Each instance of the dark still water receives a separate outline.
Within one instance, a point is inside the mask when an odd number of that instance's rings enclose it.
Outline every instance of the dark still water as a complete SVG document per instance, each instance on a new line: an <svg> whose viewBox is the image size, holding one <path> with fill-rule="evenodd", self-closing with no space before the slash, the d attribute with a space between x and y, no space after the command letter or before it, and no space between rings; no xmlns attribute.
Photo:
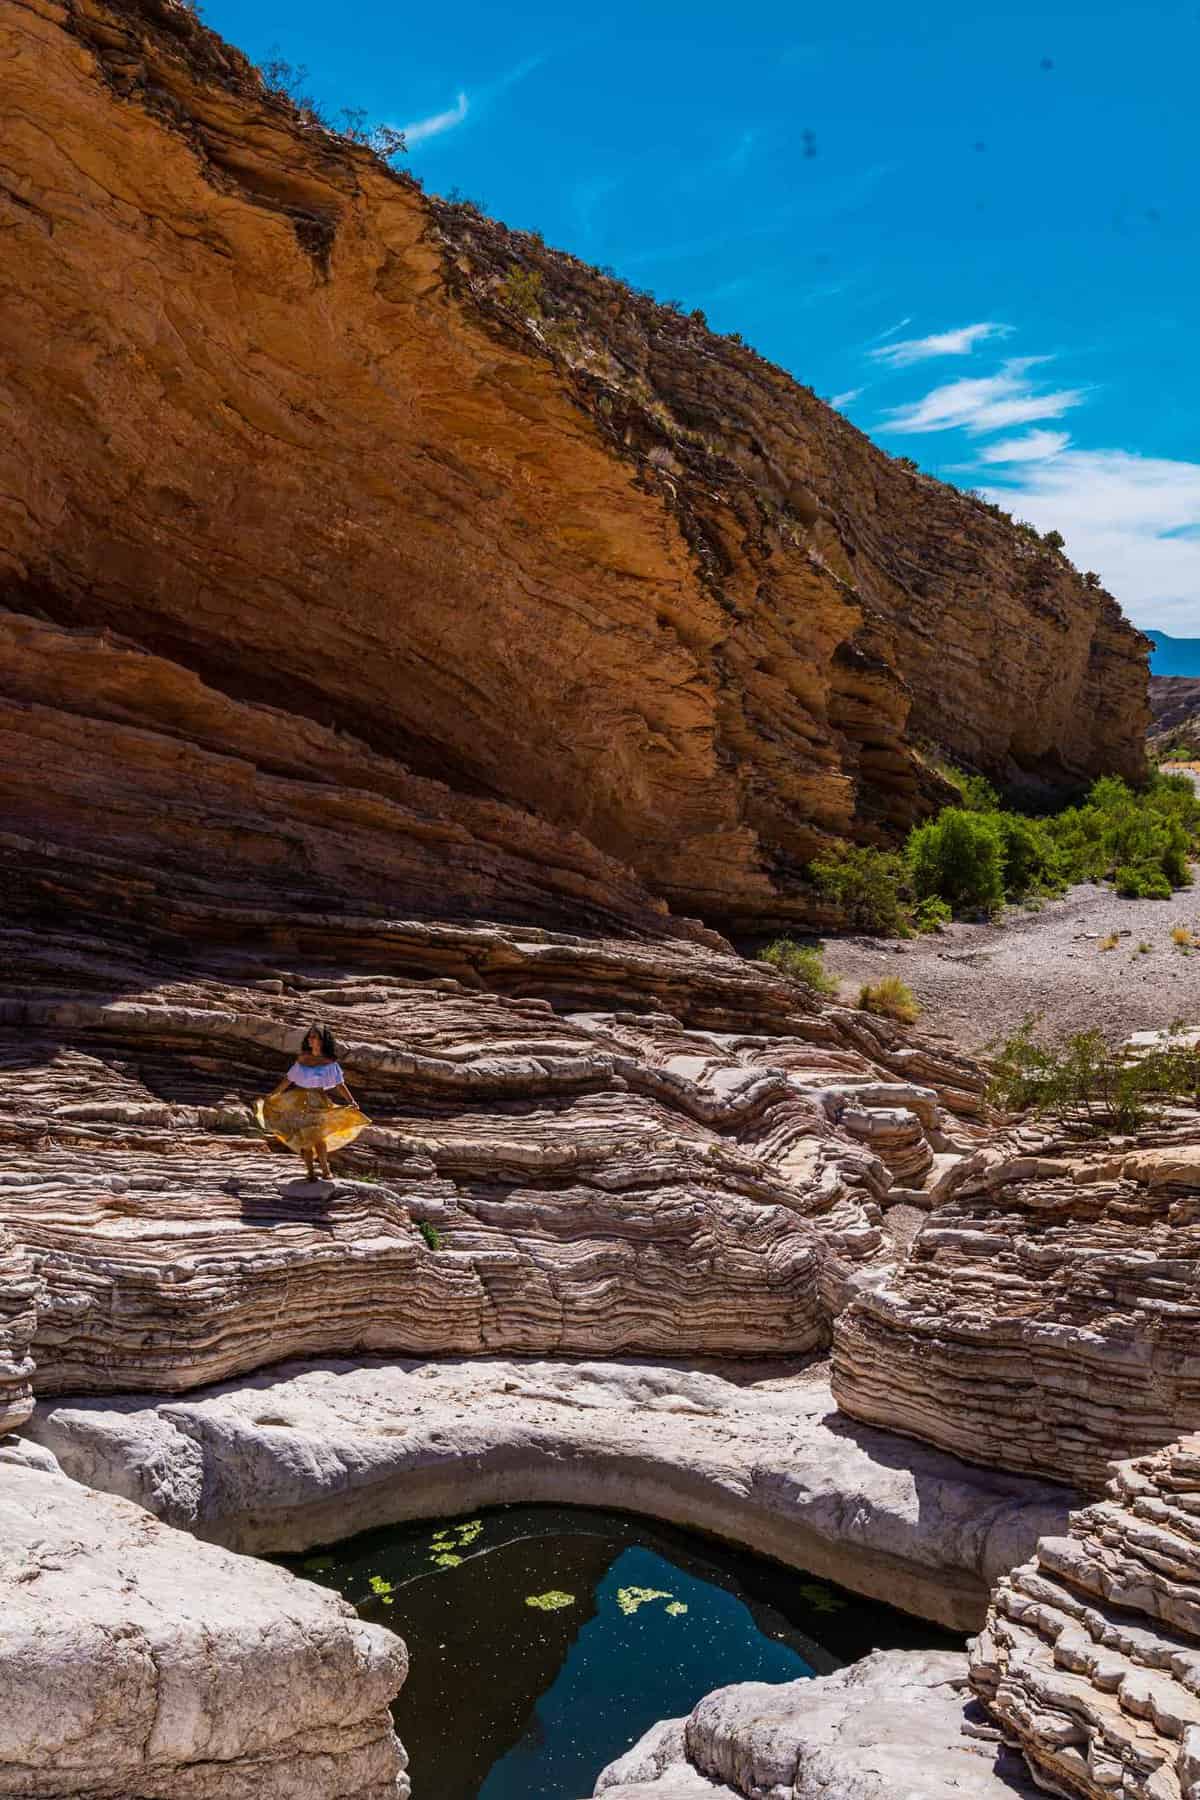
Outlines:
<svg viewBox="0 0 1200 1800"><path fill-rule="evenodd" d="M285 1560L295 1571L339 1590L367 1617L389 1625L406 1638L413 1665L396 1707L397 1729L409 1753L414 1800L585 1800L601 1769L659 1719L682 1715L713 1687L748 1679L783 1681L831 1671L877 1647L938 1647L958 1644L950 1635L824 1582L684 1533L624 1515L543 1507L509 1507L445 1523L398 1527L361 1535L324 1552Z"/></svg>

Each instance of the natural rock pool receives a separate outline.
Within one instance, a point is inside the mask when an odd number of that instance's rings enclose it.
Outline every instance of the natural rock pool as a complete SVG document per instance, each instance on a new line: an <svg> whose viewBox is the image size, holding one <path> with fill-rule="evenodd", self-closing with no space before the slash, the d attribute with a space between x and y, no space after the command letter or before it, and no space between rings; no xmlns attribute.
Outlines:
<svg viewBox="0 0 1200 1800"><path fill-rule="evenodd" d="M507 1507L452 1521L391 1528L358 1536L323 1552L285 1560L300 1574L339 1589L362 1613L399 1631L410 1647L411 1673L395 1708L397 1729L409 1753L414 1800L584 1800L601 1769L659 1719L684 1713L712 1688L744 1679L785 1680L828 1672L876 1648L958 1646L952 1635L810 1576L644 1519L584 1509Z"/></svg>

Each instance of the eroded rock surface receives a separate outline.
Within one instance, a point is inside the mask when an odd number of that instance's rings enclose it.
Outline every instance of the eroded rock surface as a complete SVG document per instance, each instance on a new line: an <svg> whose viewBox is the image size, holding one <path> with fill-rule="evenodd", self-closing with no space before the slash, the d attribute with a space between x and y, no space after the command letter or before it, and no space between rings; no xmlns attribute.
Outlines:
<svg viewBox="0 0 1200 1800"><path fill-rule="evenodd" d="M32 1259L24 1248L16 1243L9 1233L0 1228L0 1437L22 1425L33 1410L32 1380L34 1365L28 1349L36 1327L38 1299L44 1299L44 1284L34 1272Z"/></svg>
<svg viewBox="0 0 1200 1800"><path fill-rule="evenodd" d="M1200 1437L1192 1436L1149 1456L1120 1464L1106 1499L1071 1515L1069 1533L1040 1541L1035 1558L998 1583L985 1630L971 1648L973 1688L1048 1791L1077 1800L1192 1800L1200 1793Z"/></svg>
<svg viewBox="0 0 1200 1800"><path fill-rule="evenodd" d="M835 1674L780 1684L744 1683L718 1690L701 1701L686 1719L660 1723L599 1777L594 1793L618 1800L714 1800L733 1795L745 1800L1033 1800L1038 1792L1027 1779L1019 1758L999 1745L976 1708L963 1707L968 1674L965 1656L953 1652L878 1651Z"/></svg>
<svg viewBox="0 0 1200 1800"><path fill-rule="evenodd" d="M61 1476L5 1461L0 1468L0 1793L28 1800L92 1795L98 1800L389 1800L407 1800L409 1785L388 1709L406 1674L405 1645L388 1630L362 1622L344 1601L269 1564L235 1556L170 1528L128 1501L92 1492Z"/></svg>
<svg viewBox="0 0 1200 1800"><path fill-rule="evenodd" d="M979 1626L991 1582L1031 1552L1039 1536L1063 1529L1070 1495L1058 1487L992 1472L838 1416L822 1377L771 1367L701 1370L672 1363L482 1359L415 1363L376 1360L288 1366L186 1398L63 1399L42 1404L29 1430L77 1479L130 1497L177 1524L241 1551L297 1550L380 1525L508 1502L579 1504L625 1510L712 1532L957 1630Z"/></svg>
<svg viewBox="0 0 1200 1800"><path fill-rule="evenodd" d="M817 1010L799 987L724 950L674 940L588 940L534 931L304 918L260 920L257 950L211 951L184 964L94 933L11 928L3 938L13 982L0 1004L0 1228L10 1233L0 1333L8 1332L11 1406L27 1407L31 1375L38 1392L180 1391L292 1355L358 1351L801 1354L828 1342L831 1319L861 1275L873 1275L892 1256L880 1212L897 1174L908 1185L938 1156L968 1161L978 1142L980 1071L861 1013ZM339 1161L332 1187L299 1182L300 1160L270 1145L254 1122L249 1103L273 1086L315 1015L334 1021L354 1091L375 1123Z"/></svg>
<svg viewBox="0 0 1200 1800"><path fill-rule="evenodd" d="M1023 1151L1015 1144L985 1151L964 1174L951 1198L930 1214L903 1265L858 1296L837 1323L834 1347L834 1394L853 1417L901 1430L987 1464L1066 1480L1099 1495L1112 1460L1163 1445L1200 1422L1200 1160L1194 1115L1183 1110L1138 1148L1129 1140L1097 1149L1061 1142Z"/></svg>
<svg viewBox="0 0 1200 1800"><path fill-rule="evenodd" d="M309 120L174 0L8 0L1 22L4 260L0 280L4 431L0 463L0 819L26 845L107 856L115 869L167 871L175 891L200 904L217 870L262 903L305 894L449 914L598 923L653 915L652 893L712 920L814 915L798 872L832 837L892 838L948 791L915 742L927 738L993 772L1068 777L1143 770L1147 642L1064 561L956 490L911 473L755 354L466 209L447 206Z"/></svg>

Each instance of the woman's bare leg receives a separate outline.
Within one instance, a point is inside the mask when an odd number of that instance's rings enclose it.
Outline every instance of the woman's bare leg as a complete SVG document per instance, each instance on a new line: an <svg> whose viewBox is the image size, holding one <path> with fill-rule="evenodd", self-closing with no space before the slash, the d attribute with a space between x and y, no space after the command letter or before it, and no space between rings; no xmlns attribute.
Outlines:
<svg viewBox="0 0 1200 1800"><path fill-rule="evenodd" d="M332 1174L327 1150L324 1144L318 1145L318 1153L320 1160L323 1178L332 1181Z"/></svg>
<svg viewBox="0 0 1200 1800"><path fill-rule="evenodd" d="M312 1150L306 1148L303 1152L305 1162L306 1174L306 1178L311 1184L315 1179L315 1169L314 1154Z"/></svg>

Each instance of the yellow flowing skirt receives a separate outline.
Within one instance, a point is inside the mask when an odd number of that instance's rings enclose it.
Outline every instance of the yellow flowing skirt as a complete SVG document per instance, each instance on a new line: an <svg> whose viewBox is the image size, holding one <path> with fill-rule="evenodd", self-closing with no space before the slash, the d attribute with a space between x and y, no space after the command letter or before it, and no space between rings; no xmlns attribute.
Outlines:
<svg viewBox="0 0 1200 1800"><path fill-rule="evenodd" d="M301 1153L313 1151L323 1145L328 1153L353 1141L371 1122L355 1105L335 1105L324 1090L290 1087L256 1103L256 1115L260 1126L290 1148Z"/></svg>

